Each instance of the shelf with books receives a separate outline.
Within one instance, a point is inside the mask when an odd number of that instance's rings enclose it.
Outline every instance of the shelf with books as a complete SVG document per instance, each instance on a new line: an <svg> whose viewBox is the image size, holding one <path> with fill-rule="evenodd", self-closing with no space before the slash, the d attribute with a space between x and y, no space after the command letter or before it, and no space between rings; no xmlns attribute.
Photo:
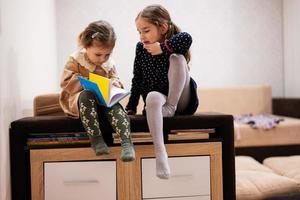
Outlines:
<svg viewBox="0 0 300 200"><path fill-rule="evenodd" d="M90 142L88 135L84 132L70 132L68 133L35 133L29 134L29 137L27 139L27 144L29 148L35 148L56 147L66 147L71 146L69 147L82 146L89 146ZM171 130L171 134L169 134L169 140L172 141L200 139L209 139L209 134L215 133L215 129L188 129L186 130ZM150 132L134 132L131 134L133 143L147 143L152 142L152 138ZM120 137L115 133L113 133L114 144L120 144Z"/></svg>
<svg viewBox="0 0 300 200"><path fill-rule="evenodd" d="M90 141L86 133L84 132L71 132L69 133L30 133L28 138L27 139L27 145L30 149L31 148L60 147L65 147L69 146L73 147L78 146L85 146L89 145Z"/></svg>
<svg viewBox="0 0 300 200"><path fill-rule="evenodd" d="M169 136L168 135L170 141L176 141L183 140L181 141L190 140L194 140L209 139L209 135L215 133L215 129L187 129L183 130L171 130ZM132 132L132 135L131 133L133 143L148 143L153 141L150 133L148 132ZM120 143L120 139L118 135L114 133L113 135L114 139L114 143Z"/></svg>

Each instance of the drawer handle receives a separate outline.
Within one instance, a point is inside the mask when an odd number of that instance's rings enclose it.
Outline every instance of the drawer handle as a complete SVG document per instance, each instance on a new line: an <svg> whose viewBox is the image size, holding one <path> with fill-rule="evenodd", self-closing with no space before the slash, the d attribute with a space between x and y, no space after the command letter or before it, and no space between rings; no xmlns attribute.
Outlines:
<svg viewBox="0 0 300 200"><path fill-rule="evenodd" d="M97 184L100 182L97 180L67 180L63 181L64 185L69 185L84 184Z"/></svg>
<svg viewBox="0 0 300 200"><path fill-rule="evenodd" d="M193 177L193 174L174 174L172 175L171 173L171 178L180 178Z"/></svg>

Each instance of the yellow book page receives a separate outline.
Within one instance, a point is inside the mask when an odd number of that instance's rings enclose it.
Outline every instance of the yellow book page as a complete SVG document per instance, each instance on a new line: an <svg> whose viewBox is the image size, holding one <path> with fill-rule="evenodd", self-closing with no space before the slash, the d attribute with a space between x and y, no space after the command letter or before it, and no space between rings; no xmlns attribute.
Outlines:
<svg viewBox="0 0 300 200"><path fill-rule="evenodd" d="M110 79L107 78L102 76L91 73L89 73L89 80L96 83L98 86L103 97L107 104L109 101L109 97L110 83Z"/></svg>

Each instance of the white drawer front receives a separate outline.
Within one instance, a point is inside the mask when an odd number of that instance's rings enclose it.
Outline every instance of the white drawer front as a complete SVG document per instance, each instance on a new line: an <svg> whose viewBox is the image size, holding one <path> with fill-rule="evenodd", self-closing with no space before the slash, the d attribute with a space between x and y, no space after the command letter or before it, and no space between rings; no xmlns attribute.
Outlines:
<svg viewBox="0 0 300 200"><path fill-rule="evenodd" d="M195 196L191 197L183 197L167 198L157 198L159 199L156 198L152 200L211 200L210 196ZM146 198L150 200L152 199L150 198ZM146 200L145 198L144 200Z"/></svg>
<svg viewBox="0 0 300 200"><path fill-rule="evenodd" d="M192 156L190 157L177 157L169 158L169 160L171 171L171 175L170 179L166 180L160 179L156 177L156 170L155 159L142 159L142 188L143 198L155 198L176 197L199 196L210 196L210 160L209 156Z"/></svg>
<svg viewBox="0 0 300 200"><path fill-rule="evenodd" d="M91 200L100 200L98 199L115 200L116 198L116 161L94 161L92 162L63 162L45 163L44 166L45 200L82 200L86 199Z"/></svg>

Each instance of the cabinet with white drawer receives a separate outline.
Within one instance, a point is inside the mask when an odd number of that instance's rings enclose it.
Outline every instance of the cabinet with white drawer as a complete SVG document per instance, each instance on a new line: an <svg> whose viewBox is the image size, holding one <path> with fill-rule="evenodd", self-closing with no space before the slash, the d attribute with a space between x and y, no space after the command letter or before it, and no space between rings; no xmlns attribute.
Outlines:
<svg viewBox="0 0 300 200"><path fill-rule="evenodd" d="M89 148L46 149L40 150L31 150L30 154L31 164L31 178L32 200L75 200L87 199L92 200L101 199L112 200L116 199L121 200L140 200L144 199L167 200L223 200L222 171L222 150L221 142L205 142L203 143L188 143L166 144L171 170L171 178L167 180L158 179L155 174L155 159L153 145L135 145L136 157L135 161L129 162L122 162L120 159L121 148L119 146L115 147L110 147L110 155L95 156L93 150Z"/></svg>
<svg viewBox="0 0 300 200"><path fill-rule="evenodd" d="M143 199L171 198L172 198L187 197L199 199L210 199L210 156L189 156L185 157L173 157L169 158L169 162L171 170L171 177L167 180L160 179L155 176L155 158L150 158L142 159L142 193Z"/></svg>
<svg viewBox="0 0 300 200"><path fill-rule="evenodd" d="M84 199L88 197L89 200L100 200L98 199L116 200L116 161L83 161L81 162L48 162L44 164L44 168L45 200L80 200Z"/></svg>

